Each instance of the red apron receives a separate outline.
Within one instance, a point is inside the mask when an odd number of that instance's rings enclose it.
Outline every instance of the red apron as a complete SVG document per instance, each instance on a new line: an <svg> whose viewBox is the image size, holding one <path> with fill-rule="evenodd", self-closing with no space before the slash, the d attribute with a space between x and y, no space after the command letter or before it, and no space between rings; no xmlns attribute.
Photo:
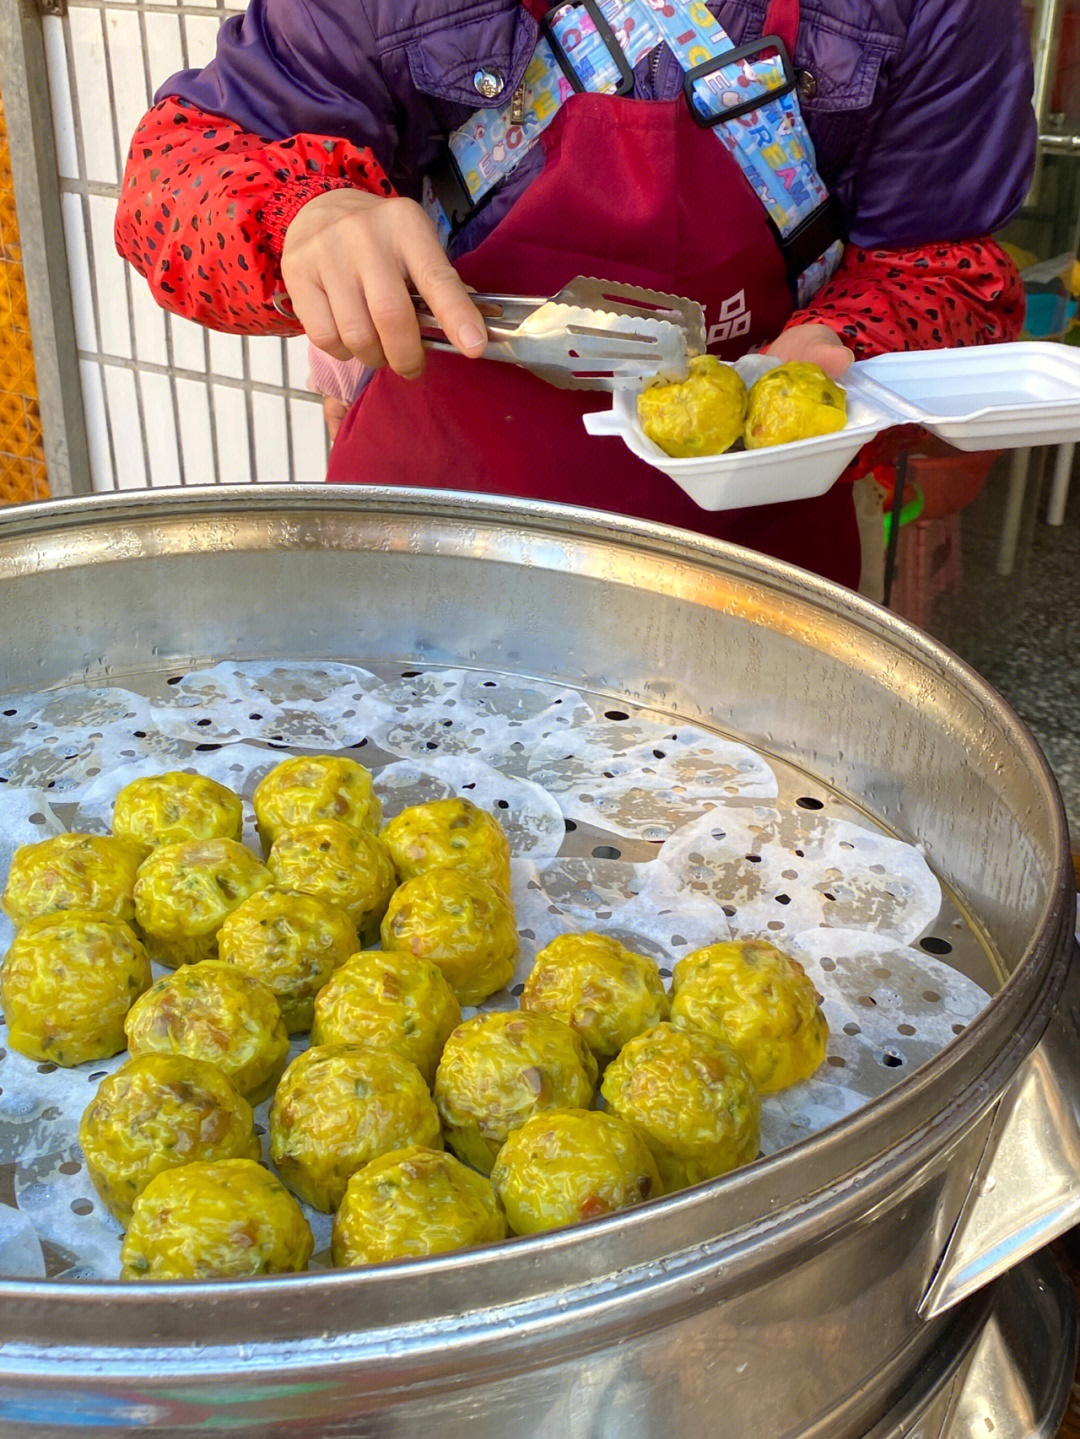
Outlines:
<svg viewBox="0 0 1080 1439"><path fill-rule="evenodd" d="M696 126L682 97L658 102L579 92L568 99L541 137L545 166L489 236L455 265L464 281L478 290L551 295L576 275L600 277L691 297L704 306L711 351L728 360L776 337L793 308L783 262L763 207L732 158L709 130ZM618 438L592 438L583 430L582 413L611 405L602 392L559 390L516 366L430 351L422 377L407 381L385 368L374 376L342 423L327 469L330 482L419 486L528 497L607 510L690 529L766 552L853 587L859 581L860 549L850 486L841 483L819 498L714 514L698 507L665 475L633 456Z"/></svg>

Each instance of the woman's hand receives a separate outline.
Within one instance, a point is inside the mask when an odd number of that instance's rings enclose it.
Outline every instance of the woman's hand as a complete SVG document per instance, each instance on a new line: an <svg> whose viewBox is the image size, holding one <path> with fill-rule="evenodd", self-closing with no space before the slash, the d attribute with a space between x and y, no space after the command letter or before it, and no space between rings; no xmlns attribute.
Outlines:
<svg viewBox="0 0 1080 1439"><path fill-rule="evenodd" d="M330 441L334 441L348 411L348 406L344 401L331 396L323 398L323 409L324 419Z"/></svg>
<svg viewBox="0 0 1080 1439"><path fill-rule="evenodd" d="M831 378L838 379L854 360L854 354L828 326L816 322L792 327L779 335L777 339L764 348L763 352L782 361L802 361L816 364Z"/></svg>
<svg viewBox="0 0 1080 1439"><path fill-rule="evenodd" d="M287 227L280 266L293 310L312 343L338 360L356 357L372 369L388 365L404 378L420 375L425 359L410 289L420 294L452 343L467 357L481 356L487 341L483 318L443 251L434 226L420 206L409 199L377 196L350 188L325 192L305 204Z"/></svg>

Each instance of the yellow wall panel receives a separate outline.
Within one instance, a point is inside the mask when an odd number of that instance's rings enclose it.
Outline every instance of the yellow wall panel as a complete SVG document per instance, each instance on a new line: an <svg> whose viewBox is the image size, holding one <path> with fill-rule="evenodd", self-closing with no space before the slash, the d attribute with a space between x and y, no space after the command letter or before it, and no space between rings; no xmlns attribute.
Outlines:
<svg viewBox="0 0 1080 1439"><path fill-rule="evenodd" d="M28 314L15 207L7 132L0 98L0 504L47 498L48 490Z"/></svg>

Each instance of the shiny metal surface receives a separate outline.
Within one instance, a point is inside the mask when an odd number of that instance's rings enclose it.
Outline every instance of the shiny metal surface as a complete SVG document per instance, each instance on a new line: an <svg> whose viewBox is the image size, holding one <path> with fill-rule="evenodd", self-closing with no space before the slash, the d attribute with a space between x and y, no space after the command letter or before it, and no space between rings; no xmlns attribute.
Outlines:
<svg viewBox="0 0 1080 1439"><path fill-rule="evenodd" d="M442 662L561 680L722 729L833 787L905 838L917 839L995 955L1005 981L985 1010L945 1051L861 1112L764 1162L638 1211L582 1228L414 1265L222 1285L6 1284L0 1288L0 1433L66 1434L78 1413L103 1435L157 1427L179 1436L208 1426L260 1435L612 1436L699 1435L715 1429L806 1439L864 1436L950 1332L957 1310L917 1315L959 1217L972 1212L972 1178L986 1155L1004 1093L1023 1124L1034 1067L1075 1108L1076 1060L1063 1068L1056 1038L1032 1061L1065 980L1072 950L1072 875L1063 815L1052 779L1030 736L1005 704L949 653L876 606L782 564L690 535L583 511L439 493L257 487L32 505L0 516L0 691L135 677L225 656ZM1073 1213L1078 1182L1067 1135L1046 1158L1046 1190L1015 1192L991 1226L1002 1268L1017 1261Z"/></svg>
<svg viewBox="0 0 1080 1439"><path fill-rule="evenodd" d="M1077 1311L1072 1285L1048 1250L1043 1250L956 1311L956 1321L886 1416L864 1439L967 1439L984 1434L1000 1439L1054 1439L1066 1411L1077 1351Z"/></svg>
<svg viewBox="0 0 1080 1439"><path fill-rule="evenodd" d="M984 1154L973 1177L967 1200L920 1310L926 1318L941 1312L1014 1265L1019 1250L1027 1254L1080 1221L1080 1110L1075 1076L1080 1047L1080 961L1075 957L1053 1019L1043 1039L1011 1083L998 1108Z"/></svg>

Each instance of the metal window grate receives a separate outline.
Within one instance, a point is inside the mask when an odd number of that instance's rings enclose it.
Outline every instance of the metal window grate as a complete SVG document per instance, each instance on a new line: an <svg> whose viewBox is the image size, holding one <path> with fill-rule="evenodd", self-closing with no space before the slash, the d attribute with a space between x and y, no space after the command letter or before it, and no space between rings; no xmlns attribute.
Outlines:
<svg viewBox="0 0 1080 1439"><path fill-rule="evenodd" d="M222 336L160 311L140 277L117 256L112 240L113 216L130 135L156 89L175 70L203 65L213 56L217 28L236 6L73 0L64 16L44 16L42 25L92 481L94 491L267 480L322 481L328 448L318 400L306 388L306 340Z"/></svg>

